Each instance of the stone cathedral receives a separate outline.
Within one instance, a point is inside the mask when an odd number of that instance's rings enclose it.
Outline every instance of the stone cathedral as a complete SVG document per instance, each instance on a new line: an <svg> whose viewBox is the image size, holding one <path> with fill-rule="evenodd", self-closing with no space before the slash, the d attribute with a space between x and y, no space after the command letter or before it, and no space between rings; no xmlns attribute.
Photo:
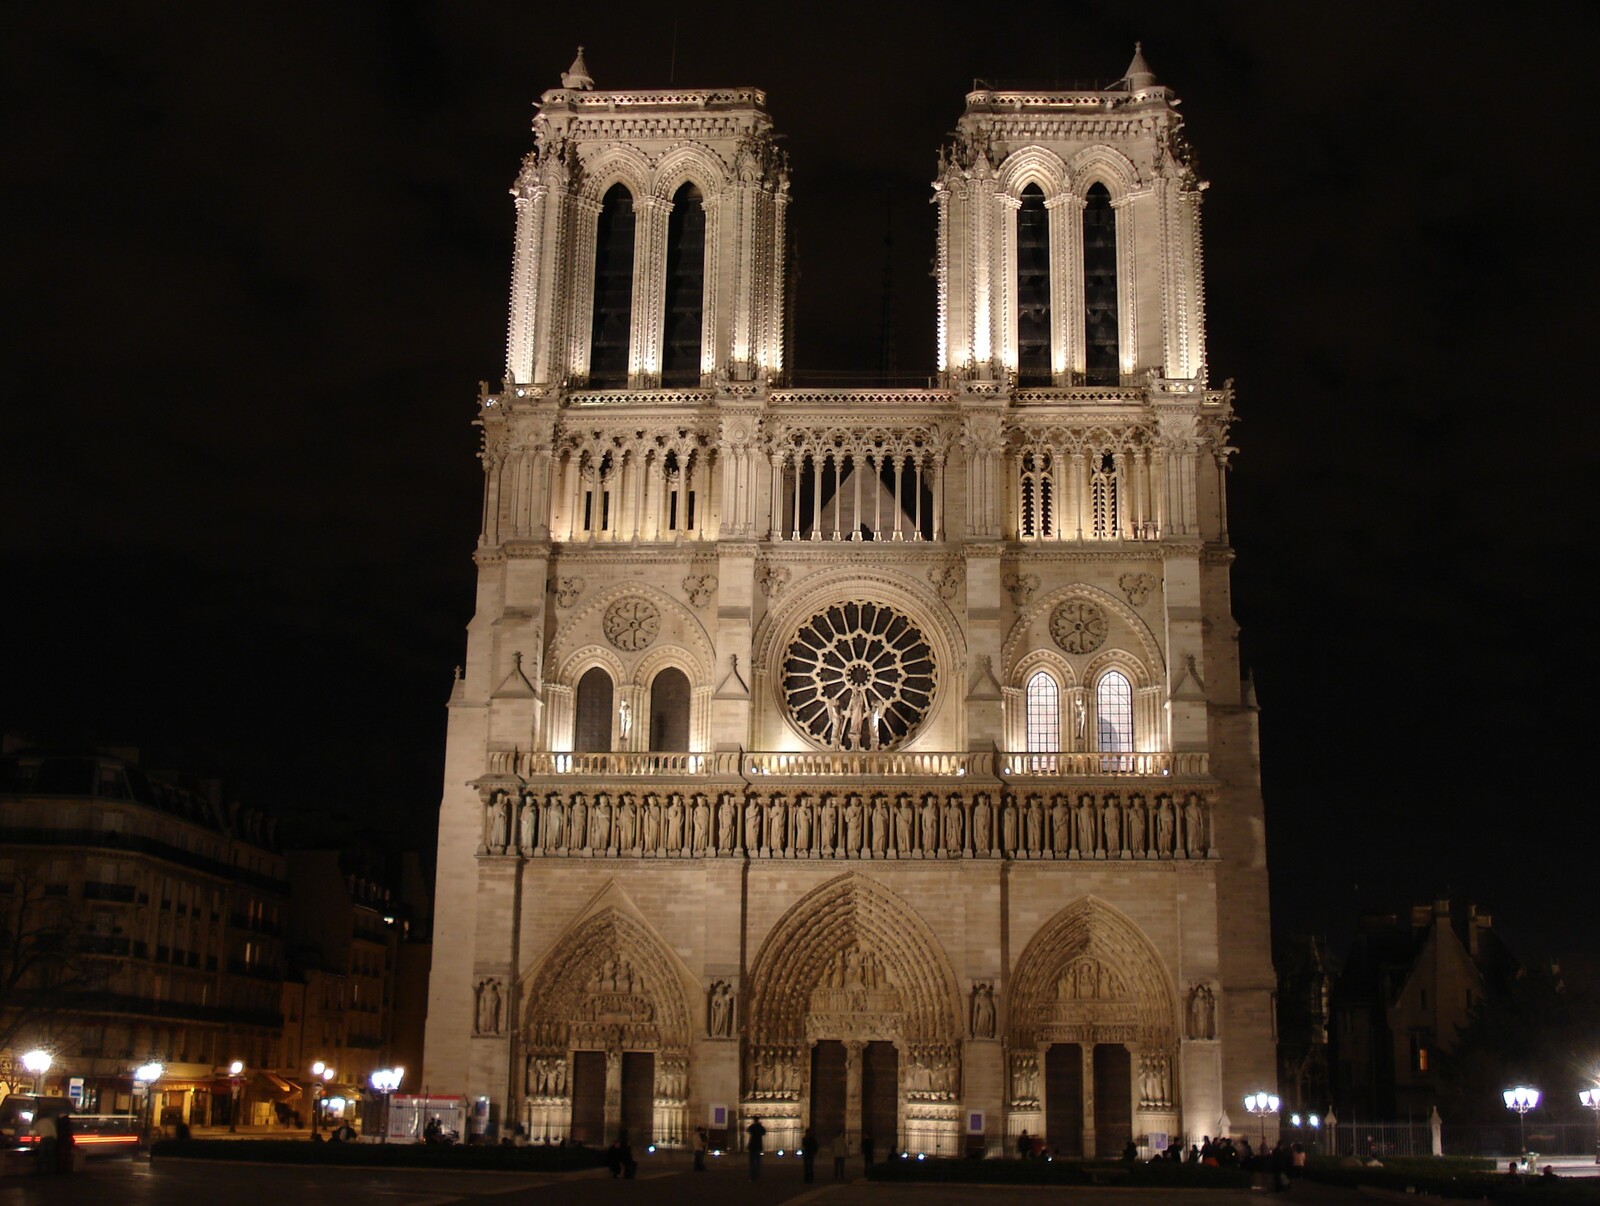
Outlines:
<svg viewBox="0 0 1600 1206"><path fill-rule="evenodd" d="M1208 381L1198 180L1173 97L1138 54L1116 85L1081 91L973 91L936 163L937 388L794 389L788 359L790 177L761 89L607 90L596 89L581 55L536 108L533 146L513 184L516 228L505 383L479 397L484 486L475 611L451 698L439 840L436 933L423 1084L486 1102L496 1128L601 1144L625 1125L635 1144L684 1145L702 1125L728 1146L759 1116L771 1148L794 1147L805 1127L926 1154L1008 1150L1024 1129L1067 1156L1118 1153L1130 1138L1151 1149L1226 1130L1247 1091L1274 1087L1273 993L1255 702L1239 668L1225 490L1232 394Z"/></svg>

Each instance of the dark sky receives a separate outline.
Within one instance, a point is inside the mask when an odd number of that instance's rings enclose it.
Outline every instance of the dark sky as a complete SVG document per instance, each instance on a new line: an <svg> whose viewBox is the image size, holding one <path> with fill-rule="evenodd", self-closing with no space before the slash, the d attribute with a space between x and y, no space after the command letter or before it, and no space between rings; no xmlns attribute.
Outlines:
<svg viewBox="0 0 1600 1206"><path fill-rule="evenodd" d="M901 370L931 372L934 155L973 80L1071 83L1115 80L1139 37L1159 78L1179 91L1204 177L1212 375L1238 379L1232 514L1237 611L1259 690L1275 914L1279 929L1346 933L1358 908L1402 909L1441 894L1491 910L1524 956L1593 954L1594 795L1584 752L1595 735L1592 567L1595 407L1585 369L1595 315L1587 62L1596 30L1581 5L1096 3L938 6L474 3L42 4L23 1L0 15L4 427L0 429L0 553L6 617L0 725L49 738L137 742L151 763L224 777L235 795L269 806L346 815L432 844L451 667L462 658L479 502L474 383L501 373L512 217L507 188L530 141L531 106L583 45L600 87L761 85L792 155L800 277L796 360L810 370L873 369L878 363L885 214L893 216L893 315Z"/></svg>

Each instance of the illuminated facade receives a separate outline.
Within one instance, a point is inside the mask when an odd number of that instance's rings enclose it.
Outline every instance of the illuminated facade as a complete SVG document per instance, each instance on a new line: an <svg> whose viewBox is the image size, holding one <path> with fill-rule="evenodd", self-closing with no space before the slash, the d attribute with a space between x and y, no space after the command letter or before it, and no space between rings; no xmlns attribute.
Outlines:
<svg viewBox="0 0 1600 1206"><path fill-rule="evenodd" d="M785 381L787 170L759 89L597 92L579 57L534 118L535 145L515 183L517 230L506 384L481 396L485 486L476 611L451 701L424 1080L434 1092L468 1092L539 1137L631 1135L677 1145L697 1126L761 1117L778 1147L811 1125L927 1152L1006 1147L1025 1129L1068 1155L1217 1134L1248 1090L1273 1087L1272 980L1254 700L1240 680L1224 494L1232 395L1207 383L1197 181L1172 97L1136 55L1124 79L1103 91L972 93L937 172L938 389L790 389Z"/></svg>

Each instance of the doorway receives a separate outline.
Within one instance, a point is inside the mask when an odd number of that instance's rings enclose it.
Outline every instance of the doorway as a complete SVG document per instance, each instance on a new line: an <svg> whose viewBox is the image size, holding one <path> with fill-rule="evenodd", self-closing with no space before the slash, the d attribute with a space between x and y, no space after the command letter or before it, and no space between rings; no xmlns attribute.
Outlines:
<svg viewBox="0 0 1600 1206"><path fill-rule="evenodd" d="M1122 1044L1098 1044L1094 1050L1094 1113L1097 1156L1108 1157L1119 1155L1132 1136L1131 1054Z"/></svg>
<svg viewBox="0 0 1600 1206"><path fill-rule="evenodd" d="M620 1126L628 1132L630 1143L643 1148L653 1142L654 1102L654 1054L647 1052L624 1052L622 1056L621 1114Z"/></svg>
<svg viewBox="0 0 1600 1206"><path fill-rule="evenodd" d="M571 1140L596 1147L604 1146L605 1054L598 1051L577 1051L573 1055Z"/></svg>
<svg viewBox="0 0 1600 1206"><path fill-rule="evenodd" d="M877 1158L883 1159L896 1150L898 1138L898 1051L891 1041L873 1041L866 1044L863 1054L861 1132L872 1137Z"/></svg>
<svg viewBox="0 0 1600 1206"><path fill-rule="evenodd" d="M842 1041L824 1040L813 1045L810 1088L811 1126L820 1144L826 1145L845 1128L847 1087L846 1053Z"/></svg>
<svg viewBox="0 0 1600 1206"><path fill-rule="evenodd" d="M1054 1044L1047 1050L1045 1063L1046 1109L1045 1143L1058 1155L1075 1158L1083 1157L1083 1083L1082 1052L1079 1044Z"/></svg>

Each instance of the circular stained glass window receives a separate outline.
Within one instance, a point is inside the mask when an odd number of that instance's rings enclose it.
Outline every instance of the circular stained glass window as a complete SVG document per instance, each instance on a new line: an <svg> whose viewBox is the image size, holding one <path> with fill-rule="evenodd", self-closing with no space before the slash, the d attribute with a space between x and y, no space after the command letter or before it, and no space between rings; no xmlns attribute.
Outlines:
<svg viewBox="0 0 1600 1206"><path fill-rule="evenodd" d="M802 624L786 650L783 667L782 690L792 721L812 741L826 748L846 750L894 749L910 738L928 716L936 688L936 669L930 645L918 627L901 612L881 604L853 602L831 606Z"/></svg>

